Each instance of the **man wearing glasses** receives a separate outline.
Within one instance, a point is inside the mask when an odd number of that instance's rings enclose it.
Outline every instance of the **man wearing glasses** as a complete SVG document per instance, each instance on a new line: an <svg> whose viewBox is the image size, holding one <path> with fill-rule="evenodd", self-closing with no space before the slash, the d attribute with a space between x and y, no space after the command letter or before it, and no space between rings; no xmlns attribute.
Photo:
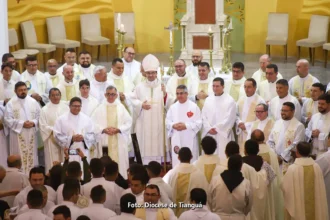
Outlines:
<svg viewBox="0 0 330 220"><path fill-rule="evenodd" d="M55 59L51 59L47 61L47 68L48 72L45 72L45 76L51 81L52 85L52 87L56 87L63 78L63 75L61 73L57 72L58 64L56 60Z"/></svg>
<svg viewBox="0 0 330 220"><path fill-rule="evenodd" d="M266 142L268 140L269 136L274 124L274 120L269 117L268 116L268 107L266 104L262 103L261 103L257 105L255 109L255 113L257 120L253 122L252 123L251 128L248 135L247 140L250 139L251 135L252 132L257 129L261 130L264 134Z"/></svg>
<svg viewBox="0 0 330 220"><path fill-rule="evenodd" d="M236 102L238 101L240 97L244 97L245 96L244 87L244 83L246 80L245 76L244 75L244 64L240 62L235 62L232 66L232 78L227 81L226 83L225 92L233 97L233 98Z"/></svg>
<svg viewBox="0 0 330 220"><path fill-rule="evenodd" d="M91 117L93 122L95 123L95 130L97 145L96 153L97 157L103 157L103 151L106 151L112 160L118 163L119 167L119 172L126 180L127 176L127 170L129 165L128 156L128 146L130 143L130 132L132 124L132 118L124 106L118 99L117 101L118 93L116 87L112 86L108 86L104 95L106 99L103 103L96 108Z"/></svg>
<svg viewBox="0 0 330 220"><path fill-rule="evenodd" d="M42 106L43 106L49 101L48 97L49 91L52 87L52 84L50 80L43 73L38 70L38 62L36 56L28 56L25 61L26 63L26 69L27 70L22 73L21 81L25 82L26 85L28 89L28 95L29 95L33 98Z"/></svg>
<svg viewBox="0 0 330 220"><path fill-rule="evenodd" d="M81 99L77 97L74 97L70 100L69 105L70 111L60 116L56 121L54 127L53 133L55 140L60 147L65 148L69 148L69 153L72 150L80 149L86 156L89 162L90 158L89 149L95 142L95 135L93 131L94 127L92 121L88 116L81 112L82 103ZM80 156L76 154L70 154L70 161L76 161L80 162L82 167L82 161Z"/></svg>
<svg viewBox="0 0 330 220"><path fill-rule="evenodd" d="M131 82L134 82L136 77L137 77L137 74L140 74L141 63L137 61L134 59L135 55L135 51L134 48L130 47L126 47L124 50L123 59L122 58L124 65L124 75L129 78Z"/></svg>

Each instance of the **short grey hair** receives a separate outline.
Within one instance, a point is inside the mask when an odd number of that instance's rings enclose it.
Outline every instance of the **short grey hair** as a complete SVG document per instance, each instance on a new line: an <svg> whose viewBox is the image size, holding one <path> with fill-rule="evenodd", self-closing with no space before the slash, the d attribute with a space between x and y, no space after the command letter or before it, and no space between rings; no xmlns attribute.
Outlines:
<svg viewBox="0 0 330 220"><path fill-rule="evenodd" d="M109 85L106 89L106 91L114 89L117 93L117 90L115 86L111 85Z"/></svg>
<svg viewBox="0 0 330 220"><path fill-rule="evenodd" d="M103 68L106 72L106 67L101 65L98 65L97 67L96 65L93 71L93 75L94 75L101 70L103 70Z"/></svg>
<svg viewBox="0 0 330 220"><path fill-rule="evenodd" d="M264 111L267 111L268 113L268 105L267 105L263 103L260 103L256 106L258 107L259 106L263 106Z"/></svg>
<svg viewBox="0 0 330 220"><path fill-rule="evenodd" d="M179 87L178 85L176 89L184 90L184 92L188 93L188 89L187 89L186 85L179 85Z"/></svg>

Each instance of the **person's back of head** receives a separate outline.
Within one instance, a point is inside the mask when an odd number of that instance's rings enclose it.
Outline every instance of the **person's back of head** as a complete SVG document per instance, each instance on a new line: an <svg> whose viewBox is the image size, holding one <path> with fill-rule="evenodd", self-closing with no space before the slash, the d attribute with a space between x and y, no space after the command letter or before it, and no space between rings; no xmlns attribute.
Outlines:
<svg viewBox="0 0 330 220"><path fill-rule="evenodd" d="M102 162L99 158L93 158L90 162L90 169L93 176L93 178L99 178L103 176L104 170L104 166Z"/></svg>
<svg viewBox="0 0 330 220"><path fill-rule="evenodd" d="M105 167L110 163L114 161L109 157L111 156L105 155L103 156L99 159L103 162L102 163L104 166Z"/></svg>
<svg viewBox="0 0 330 220"><path fill-rule="evenodd" d="M77 220L91 220L89 217L85 215L82 215L78 217Z"/></svg>
<svg viewBox="0 0 330 220"><path fill-rule="evenodd" d="M303 157L309 157L311 152L311 144L310 144L306 142L299 142L297 145L296 150L297 148L297 152L296 154L298 158Z"/></svg>
<svg viewBox="0 0 330 220"><path fill-rule="evenodd" d="M22 165L21 157L17 155L10 155L9 157L8 155L7 162L7 166L10 168L16 168L20 169Z"/></svg>
<svg viewBox="0 0 330 220"><path fill-rule="evenodd" d="M63 167L59 164L54 166L49 170L49 178L48 185L52 187L56 192L57 190L58 186L61 185L62 181Z"/></svg>
<svg viewBox="0 0 330 220"><path fill-rule="evenodd" d="M251 134L251 140L253 140L257 142L258 143L263 143L265 141L265 137L263 131L262 131L258 129L254 130Z"/></svg>
<svg viewBox="0 0 330 220"><path fill-rule="evenodd" d="M117 179L119 172L118 162L117 164L115 161L112 161L108 163L105 167L105 176L108 181L115 181Z"/></svg>
<svg viewBox="0 0 330 220"><path fill-rule="evenodd" d="M77 200L80 193L80 184L78 180L76 179L70 178L65 180L62 192L63 200L66 201L70 201L75 203Z"/></svg>
<svg viewBox="0 0 330 220"><path fill-rule="evenodd" d="M160 177L160 176L162 169L161 164L156 161L153 161L149 162L149 163L147 167L148 174L150 178Z"/></svg>
<svg viewBox="0 0 330 220"><path fill-rule="evenodd" d="M200 188L195 188L191 190L190 195L190 199L192 203L206 205L207 199L207 195L204 189Z"/></svg>
<svg viewBox="0 0 330 220"><path fill-rule="evenodd" d="M250 156L251 155L257 155L259 151L259 145L256 141L249 139L251 140L248 140L246 141L244 146L245 154Z"/></svg>
<svg viewBox="0 0 330 220"><path fill-rule="evenodd" d="M228 170L235 171L240 171L242 167L243 164L241 155L237 154L235 155L234 155L230 157L229 156L228 163Z"/></svg>
<svg viewBox="0 0 330 220"><path fill-rule="evenodd" d="M27 195L27 204L30 210L31 209L41 209L43 205L43 195L41 191L39 190L31 189Z"/></svg>
<svg viewBox="0 0 330 220"><path fill-rule="evenodd" d="M52 213L53 213L54 219L58 219L71 220L71 213L70 209L66 206L65 205L61 205L61 206L56 207Z"/></svg>
<svg viewBox="0 0 330 220"><path fill-rule="evenodd" d="M234 141L229 141L226 146L225 153L227 157L228 158L234 155L239 154L239 147L238 143L237 143Z"/></svg>
<svg viewBox="0 0 330 220"><path fill-rule="evenodd" d="M90 196L93 202L94 203L103 204L106 200L106 192L102 185L98 185L92 188Z"/></svg>
<svg viewBox="0 0 330 220"><path fill-rule="evenodd" d="M215 139L213 137L209 136L205 136L202 140L201 142L202 148L204 152L206 155L210 155L214 154L215 150L216 152L217 147L217 143Z"/></svg>
<svg viewBox="0 0 330 220"><path fill-rule="evenodd" d="M67 169L66 174L67 172L67 176L71 178L75 178L80 179L81 175L82 175L82 171L81 168L80 163L76 161L73 161L69 163Z"/></svg>
<svg viewBox="0 0 330 220"><path fill-rule="evenodd" d="M145 180L146 178L149 182L149 177L146 169L143 165L135 163L131 164L130 164L128 176L129 181L131 181L132 177L137 174L145 176Z"/></svg>
<svg viewBox="0 0 330 220"><path fill-rule="evenodd" d="M128 193L124 195L120 198L120 208L122 213L135 214L135 213L136 207L135 209L134 204L136 204L136 198L133 194L129 193Z"/></svg>
<svg viewBox="0 0 330 220"><path fill-rule="evenodd" d="M183 147L179 150L178 157L181 163L190 163L190 162L192 158L192 154L191 150L187 147Z"/></svg>

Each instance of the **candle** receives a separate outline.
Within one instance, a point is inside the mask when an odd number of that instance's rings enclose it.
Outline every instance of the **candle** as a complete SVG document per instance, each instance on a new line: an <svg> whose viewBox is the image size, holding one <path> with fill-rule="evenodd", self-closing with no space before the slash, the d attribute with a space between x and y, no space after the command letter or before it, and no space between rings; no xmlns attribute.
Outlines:
<svg viewBox="0 0 330 220"><path fill-rule="evenodd" d="M212 28L210 24L208 31L208 33L212 33Z"/></svg>
<svg viewBox="0 0 330 220"><path fill-rule="evenodd" d="M120 26L120 30L121 32L125 32L124 24L121 24Z"/></svg>
<svg viewBox="0 0 330 220"><path fill-rule="evenodd" d="M170 45L174 44L173 43L173 41L172 30L170 30Z"/></svg>
<svg viewBox="0 0 330 220"><path fill-rule="evenodd" d="M233 29L232 26L232 18L230 18L230 22L228 28L229 29Z"/></svg>
<svg viewBox="0 0 330 220"><path fill-rule="evenodd" d="M117 29L120 29L121 25L121 13L118 13L117 18Z"/></svg>

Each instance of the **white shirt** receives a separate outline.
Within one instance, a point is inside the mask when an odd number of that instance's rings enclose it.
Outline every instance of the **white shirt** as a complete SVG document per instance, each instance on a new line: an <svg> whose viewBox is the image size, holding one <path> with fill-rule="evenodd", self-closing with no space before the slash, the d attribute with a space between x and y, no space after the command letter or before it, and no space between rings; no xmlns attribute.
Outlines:
<svg viewBox="0 0 330 220"><path fill-rule="evenodd" d="M105 208L103 204L98 204L94 203L90 205L89 206L89 207L84 208L82 211L82 215L86 215L87 216L92 220L108 220L110 216L111 217L116 216L116 213L106 208Z"/></svg>
<svg viewBox="0 0 330 220"><path fill-rule="evenodd" d="M50 209L51 209L56 205L53 202L47 201L46 205L41 209L41 212L46 215L48 214L46 213L48 213ZM18 211L18 215L19 215L28 211L29 209L28 205L26 204Z"/></svg>
<svg viewBox="0 0 330 220"><path fill-rule="evenodd" d="M154 177L156 178L151 178L148 183L149 184L154 184L158 186L160 191L161 199L160 197L160 202L164 204L170 204L173 200L173 191L172 187L168 184L164 182L164 180L160 177Z"/></svg>
<svg viewBox="0 0 330 220"><path fill-rule="evenodd" d="M199 208L191 209L182 213L179 218L179 220L216 220L221 220L219 216L218 215L213 213L208 209L206 205L203 205L203 208Z"/></svg>
<svg viewBox="0 0 330 220"><path fill-rule="evenodd" d="M47 212L47 216L48 216L53 219L53 212L57 207L62 206L66 206L70 209L71 215L71 220L76 220L81 214L82 216L82 210L78 207L72 202L68 201L64 201L58 204L59 205L54 206Z"/></svg>
<svg viewBox="0 0 330 220"><path fill-rule="evenodd" d="M4 106L4 100L6 99L13 98L11 97L15 96L14 88L15 88L16 81L12 80L6 81L7 80L3 79L4 78L0 79L0 105Z"/></svg>
<svg viewBox="0 0 330 220"><path fill-rule="evenodd" d="M121 213L121 215L117 216L115 216L108 219L110 220L141 220L140 218L136 218L133 214L126 213Z"/></svg>
<svg viewBox="0 0 330 220"><path fill-rule="evenodd" d="M17 216L14 220L52 220L52 219L42 213L40 209L30 209L26 212L22 213L22 214Z"/></svg>
<svg viewBox="0 0 330 220"><path fill-rule="evenodd" d="M143 204L144 202L144 191L139 194L137 194L137 195L132 192L131 188L129 188L123 191L121 196L125 195L125 194L129 193L133 194L136 198L136 202L139 204Z"/></svg>

